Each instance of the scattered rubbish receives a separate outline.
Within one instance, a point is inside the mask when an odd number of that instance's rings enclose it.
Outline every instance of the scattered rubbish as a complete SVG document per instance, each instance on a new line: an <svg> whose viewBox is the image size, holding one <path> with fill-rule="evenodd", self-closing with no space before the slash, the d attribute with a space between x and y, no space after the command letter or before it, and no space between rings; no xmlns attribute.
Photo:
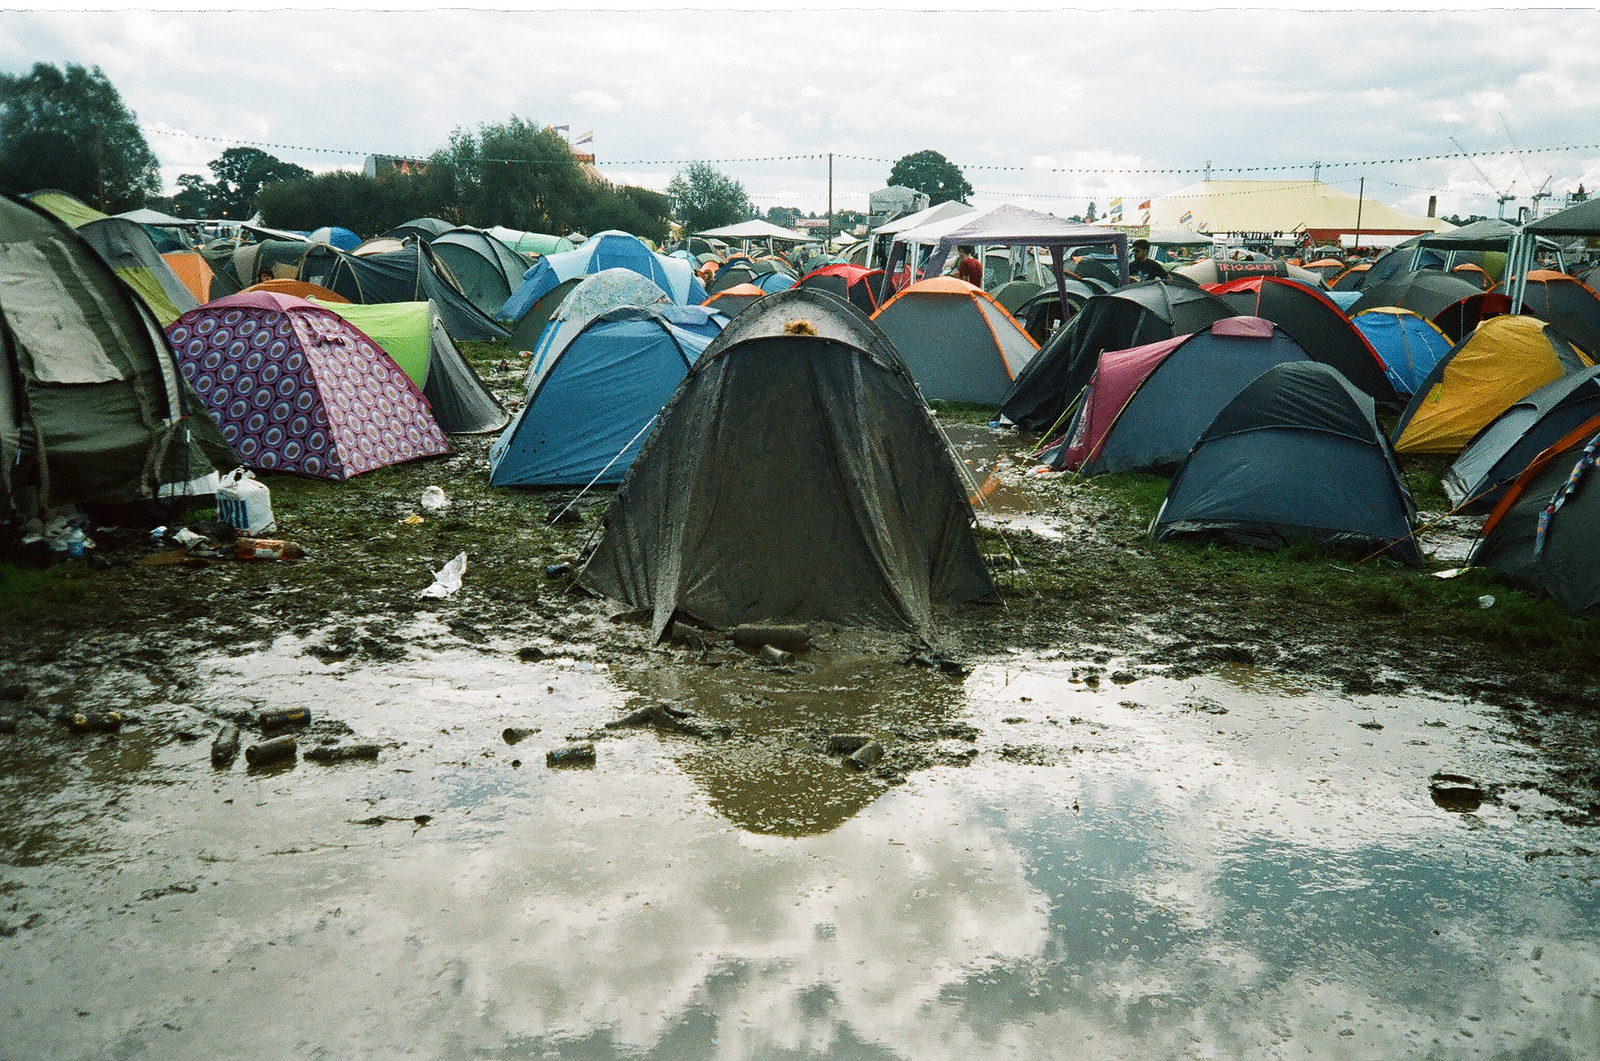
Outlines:
<svg viewBox="0 0 1600 1061"><path fill-rule="evenodd" d="M546 756L547 768L594 766L596 761L595 745L591 743L583 743L550 750Z"/></svg>
<svg viewBox="0 0 1600 1061"><path fill-rule="evenodd" d="M425 518L413 512L398 521L403 525L418 525L426 522Z"/></svg>
<svg viewBox="0 0 1600 1061"><path fill-rule="evenodd" d="M363 760L372 761L379 758L381 746L375 743L359 743L346 745L324 745L309 749L303 754L308 761L324 764Z"/></svg>
<svg viewBox="0 0 1600 1061"><path fill-rule="evenodd" d="M444 565L442 569L434 573L435 581L418 595L422 598L448 598L461 589L463 577L467 564L467 553L463 551Z"/></svg>
<svg viewBox="0 0 1600 1061"><path fill-rule="evenodd" d="M1486 594L1479 597L1478 601L1480 608L1485 609L1493 607L1496 601L1495 596Z"/></svg>
<svg viewBox="0 0 1600 1061"><path fill-rule="evenodd" d="M245 537L238 537L234 543L234 557L241 560L297 560L306 557L304 549L296 543L282 540Z"/></svg>
<svg viewBox="0 0 1600 1061"><path fill-rule="evenodd" d="M571 564L566 562L562 562L549 565L545 568L545 573L547 577L555 578L563 576L567 574L571 571Z"/></svg>
<svg viewBox="0 0 1600 1061"><path fill-rule="evenodd" d="M1484 800L1484 792L1473 780L1463 775L1447 773L1436 773L1430 779L1430 794L1435 804L1445 810L1457 813L1468 813L1476 811Z"/></svg>
<svg viewBox="0 0 1600 1061"><path fill-rule="evenodd" d="M245 756L249 767L258 767L295 758L298 746L296 738L290 735L286 735L261 742L246 749Z"/></svg>
<svg viewBox="0 0 1600 1061"><path fill-rule="evenodd" d="M690 712L663 704L655 704L634 711L620 719L605 724L606 729L632 728L649 726L702 739L725 737L731 734L731 728L724 726L712 726L694 718Z"/></svg>
<svg viewBox="0 0 1600 1061"><path fill-rule="evenodd" d="M92 547L93 543L77 525L73 525L65 538L65 550L69 558L80 558L84 555L86 548Z"/></svg>
<svg viewBox="0 0 1600 1061"><path fill-rule="evenodd" d="M541 731L538 727L525 728L515 727L507 727L502 733L502 737L506 744L513 745Z"/></svg>
<svg viewBox="0 0 1600 1061"><path fill-rule="evenodd" d="M1465 573L1466 568L1451 568L1444 570L1432 573L1432 577L1440 579L1453 579Z"/></svg>
<svg viewBox="0 0 1600 1061"><path fill-rule="evenodd" d="M222 725L213 741L210 752L212 765L220 767L231 764L238 752L240 740L240 732L237 726L230 723Z"/></svg>
<svg viewBox="0 0 1600 1061"><path fill-rule="evenodd" d="M208 541L205 537L184 526L169 536L178 544L186 549Z"/></svg>
<svg viewBox="0 0 1600 1061"><path fill-rule="evenodd" d="M213 541L224 542L232 542L239 536L236 528L222 520L208 520L194 523L189 525L188 529L193 532Z"/></svg>
<svg viewBox="0 0 1600 1061"><path fill-rule="evenodd" d="M729 634L732 641L741 648L757 650L765 646L771 646L792 652L807 649L811 640L811 633L805 626L744 624L734 627Z"/></svg>
<svg viewBox="0 0 1600 1061"><path fill-rule="evenodd" d="M292 708L260 712L257 720L259 728L265 734L288 728L308 726L312 720L310 710L304 707Z"/></svg>
<svg viewBox="0 0 1600 1061"><path fill-rule="evenodd" d="M850 755L846 761L855 768L864 770L874 765L884 757L884 747L878 741L869 741Z"/></svg>
<svg viewBox="0 0 1600 1061"><path fill-rule="evenodd" d="M68 727L74 734L87 734L117 732L125 722L124 715L114 711L93 713L77 712L73 713L66 719Z"/></svg>
<svg viewBox="0 0 1600 1061"><path fill-rule="evenodd" d="M833 734L828 737L826 744L827 751L832 754L849 755L854 753L866 745L873 742L874 738L869 734Z"/></svg>
<svg viewBox="0 0 1600 1061"><path fill-rule="evenodd" d="M218 517L244 534L254 536L274 531L276 527L271 505L269 488L255 479L252 472L240 467L222 477L215 494Z"/></svg>
<svg viewBox="0 0 1600 1061"><path fill-rule="evenodd" d="M436 513L446 510L451 506L451 502L441 487L433 485L423 489L419 503L423 510L432 513Z"/></svg>
<svg viewBox="0 0 1600 1061"><path fill-rule="evenodd" d="M793 662L794 658L793 654L769 644L762 646L760 654L763 661L775 665L785 665Z"/></svg>
<svg viewBox="0 0 1600 1061"><path fill-rule="evenodd" d="M163 544L169 529L163 525L152 528L149 534L148 543L152 545L158 545Z"/></svg>

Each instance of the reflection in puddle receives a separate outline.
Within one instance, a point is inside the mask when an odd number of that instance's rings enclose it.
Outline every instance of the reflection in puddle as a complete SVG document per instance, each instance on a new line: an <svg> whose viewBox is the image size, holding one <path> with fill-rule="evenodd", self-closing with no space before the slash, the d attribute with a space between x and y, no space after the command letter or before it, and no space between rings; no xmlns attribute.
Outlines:
<svg viewBox="0 0 1600 1061"><path fill-rule="evenodd" d="M522 665L508 656L440 646L394 664L324 666L286 639L264 654L202 661L196 704L303 702L388 746L380 763L323 769L306 763L266 779L210 770L203 741L182 743L157 724L76 746L40 729L0 742L0 1013L16 1056L651 1057L1467 1057L1600 1057L1600 907L1593 830L1563 825L1539 787L1548 765L1490 708L1413 696L1342 696L1310 680L1291 687L1251 669L1183 682L1154 677L1100 689L1072 679L1079 661L1015 655L980 666L963 683L873 657L813 653L795 673L668 661L616 673L569 658ZM808 734L859 730L883 737L964 722L978 730L970 765L931 765L894 788L816 753ZM628 730L600 741L595 771L546 771L541 753L650 700L669 700L733 730L727 741ZM1440 771L1471 778L1495 795L1470 814L1435 806L1428 780ZM515 747L498 736L508 724L540 729ZM55 837L42 859L28 850L44 821ZM184 708L145 704L153 720Z"/></svg>
<svg viewBox="0 0 1600 1061"><path fill-rule="evenodd" d="M968 475L969 500L982 521L1010 529L1025 530L1049 539L1061 539L1061 528L1035 511L1041 504L1024 488L1029 465L1020 466L1011 451L1021 449L1021 442L1016 432L994 432L985 426L959 421L940 421Z"/></svg>

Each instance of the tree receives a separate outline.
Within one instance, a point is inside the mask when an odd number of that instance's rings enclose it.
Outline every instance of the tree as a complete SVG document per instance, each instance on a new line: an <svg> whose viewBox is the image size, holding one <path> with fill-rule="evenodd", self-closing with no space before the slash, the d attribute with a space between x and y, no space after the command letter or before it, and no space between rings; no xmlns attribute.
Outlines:
<svg viewBox="0 0 1600 1061"><path fill-rule="evenodd" d="M252 216L257 208L256 200L260 190L268 184L309 178L314 175L304 167L283 161L268 153L252 147L235 147L226 150L208 165L215 182L209 185L207 206L210 216L244 220ZM185 180L195 175L183 175L178 181L187 191L197 186Z"/></svg>
<svg viewBox="0 0 1600 1061"><path fill-rule="evenodd" d="M160 191L159 165L132 113L98 66L91 69L68 63L64 71L50 64L36 63L27 75L0 74L0 188L15 195L50 187L69 192L102 210L114 213L136 208Z"/></svg>
<svg viewBox="0 0 1600 1061"><path fill-rule="evenodd" d="M678 172L669 183L666 193L676 199L676 216L688 232L698 232L746 220L751 215L751 205L743 185L704 162L694 162Z"/></svg>
<svg viewBox="0 0 1600 1061"><path fill-rule="evenodd" d="M892 167L887 183L892 186L902 186L928 194L931 206L950 201L966 202L974 190L966 180L960 168L936 151L924 150L901 157Z"/></svg>
<svg viewBox="0 0 1600 1061"><path fill-rule="evenodd" d="M765 218L768 222L787 228L792 228L796 220L803 216L803 212L797 208L774 206L766 211Z"/></svg>

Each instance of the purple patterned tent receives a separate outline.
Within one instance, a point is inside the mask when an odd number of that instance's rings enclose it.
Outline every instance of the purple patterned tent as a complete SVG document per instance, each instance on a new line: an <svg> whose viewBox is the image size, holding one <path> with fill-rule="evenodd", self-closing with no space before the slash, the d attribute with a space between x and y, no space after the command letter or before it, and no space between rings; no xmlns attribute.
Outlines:
<svg viewBox="0 0 1600 1061"><path fill-rule="evenodd" d="M255 291L219 299L183 315L167 330L181 370L247 468L291 472L340 481L382 466L451 452L451 447L432 416L427 399L383 350L355 327L332 312L295 297Z"/></svg>

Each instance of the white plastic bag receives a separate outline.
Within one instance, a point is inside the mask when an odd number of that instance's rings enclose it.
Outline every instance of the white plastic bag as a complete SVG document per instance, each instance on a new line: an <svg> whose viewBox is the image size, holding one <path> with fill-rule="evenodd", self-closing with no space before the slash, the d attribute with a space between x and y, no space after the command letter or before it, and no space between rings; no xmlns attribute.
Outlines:
<svg viewBox="0 0 1600 1061"><path fill-rule="evenodd" d="M423 598L448 598L460 590L467 562L467 553L463 551L445 564L441 570L435 573L435 581L418 595Z"/></svg>
<svg viewBox="0 0 1600 1061"><path fill-rule="evenodd" d="M426 487L420 498L420 506L427 512L436 513L449 508L451 503L442 488L435 485Z"/></svg>
<svg viewBox="0 0 1600 1061"><path fill-rule="evenodd" d="M268 487L255 480L251 472L241 467L222 477L215 493L218 518L249 537L276 530Z"/></svg>

